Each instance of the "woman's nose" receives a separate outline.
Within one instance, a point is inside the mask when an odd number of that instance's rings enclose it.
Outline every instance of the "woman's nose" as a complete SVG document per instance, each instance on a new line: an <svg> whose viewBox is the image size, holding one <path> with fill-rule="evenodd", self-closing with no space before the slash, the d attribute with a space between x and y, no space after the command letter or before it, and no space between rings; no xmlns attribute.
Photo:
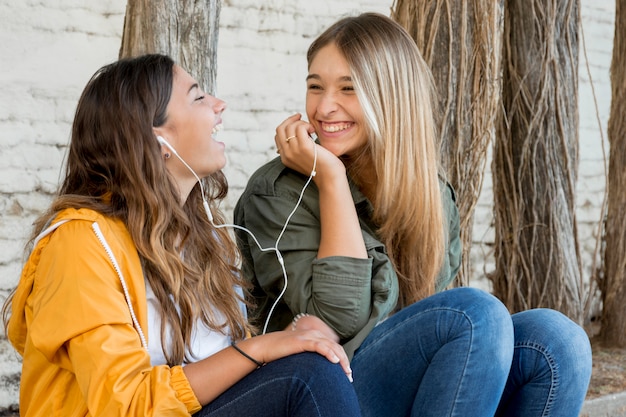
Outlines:
<svg viewBox="0 0 626 417"><path fill-rule="evenodd" d="M216 113L221 113L225 110L227 106L226 102L220 99L216 98L216 102L215 102L213 107Z"/></svg>
<svg viewBox="0 0 626 417"><path fill-rule="evenodd" d="M335 96L331 93L326 93L321 96L317 108L318 112L323 115L327 115L337 110L338 104Z"/></svg>

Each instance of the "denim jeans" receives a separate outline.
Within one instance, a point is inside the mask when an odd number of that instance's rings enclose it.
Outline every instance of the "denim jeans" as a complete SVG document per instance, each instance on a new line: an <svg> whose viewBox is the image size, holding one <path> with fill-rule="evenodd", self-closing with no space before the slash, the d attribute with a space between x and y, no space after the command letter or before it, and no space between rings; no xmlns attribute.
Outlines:
<svg viewBox="0 0 626 417"><path fill-rule="evenodd" d="M270 363L248 375L197 413L193 417L246 417L250 416L261 417L315 417L360 416L359 405L352 385L339 365L330 363L327 359L316 353L308 352L290 356Z"/></svg>
<svg viewBox="0 0 626 417"><path fill-rule="evenodd" d="M532 310L511 316L503 304L492 295L474 288L457 288L436 294L401 310L377 326L355 353L352 363L354 385L364 416L380 417L427 416L569 416L577 416L583 403L591 373L591 352L588 338L581 328L558 312L545 309Z"/></svg>
<svg viewBox="0 0 626 417"><path fill-rule="evenodd" d="M590 379L592 367L591 347L586 333L579 327L562 314L552 310L542 309L534 309L512 315L515 335L515 344L514 357L504 392L496 416L578 416L582 407Z"/></svg>

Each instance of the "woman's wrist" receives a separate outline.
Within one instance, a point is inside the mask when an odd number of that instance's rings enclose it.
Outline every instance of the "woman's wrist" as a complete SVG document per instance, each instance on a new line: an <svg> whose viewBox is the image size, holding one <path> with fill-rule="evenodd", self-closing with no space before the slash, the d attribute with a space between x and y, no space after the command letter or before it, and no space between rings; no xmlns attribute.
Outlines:
<svg viewBox="0 0 626 417"><path fill-rule="evenodd" d="M234 340L231 344L232 347L243 356L253 363L257 366L257 369L265 365L265 363L260 361L259 361L248 354L243 350L239 347L235 341Z"/></svg>
<svg viewBox="0 0 626 417"><path fill-rule="evenodd" d="M309 314L305 313L300 313L296 315L292 321L291 326L292 331L296 331L297 329L297 323L300 319L304 317L309 316Z"/></svg>

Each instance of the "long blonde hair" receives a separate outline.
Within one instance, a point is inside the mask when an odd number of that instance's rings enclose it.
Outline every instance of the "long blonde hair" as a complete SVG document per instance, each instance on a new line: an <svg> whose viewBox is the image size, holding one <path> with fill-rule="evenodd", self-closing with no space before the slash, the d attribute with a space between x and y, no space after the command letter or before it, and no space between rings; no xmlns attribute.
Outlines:
<svg viewBox="0 0 626 417"><path fill-rule="evenodd" d="M49 210L35 222L33 238L54 215L65 208L89 208L124 222L138 250L145 276L160 303L161 339L168 365L179 365L187 358L193 329L198 319L214 330L224 332L228 329L235 339L243 338L249 329L239 303L244 299L237 294L236 286L245 286L238 269L239 254L234 243L226 231L214 228L208 220L203 209L200 185L196 184L182 207L178 189L165 167L153 129L164 124L168 116L166 110L172 91L174 62L165 55L147 55L140 57L121 60L100 69L87 84L78 103L73 125L64 181ZM203 180L216 221L224 220L214 202L225 198L228 188L224 174L220 170ZM9 299L2 311L7 326Z"/></svg>
<svg viewBox="0 0 626 417"><path fill-rule="evenodd" d="M350 67L356 93L367 120L368 141L358 158L348 161L348 173L358 186L366 174L369 178L373 167L375 180L373 201L375 222L379 225L377 233L386 247L399 278L400 292L400 306L409 304L433 293L436 279L443 260L445 228L441 194L438 175L440 170L433 99L434 85L431 74L415 43L402 27L388 17L375 13L365 13L358 16L341 19L329 28L314 41L307 52L309 66L317 52L323 47L333 42L342 53Z"/></svg>

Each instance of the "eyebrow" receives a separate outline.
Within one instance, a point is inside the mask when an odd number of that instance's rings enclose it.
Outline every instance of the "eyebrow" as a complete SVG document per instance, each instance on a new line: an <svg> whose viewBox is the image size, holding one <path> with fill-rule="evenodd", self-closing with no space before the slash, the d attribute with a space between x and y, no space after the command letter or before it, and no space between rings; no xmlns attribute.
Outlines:
<svg viewBox="0 0 626 417"><path fill-rule="evenodd" d="M343 76L338 78L338 81L345 82L352 82L352 80L351 76ZM321 78L319 75L315 74L310 74L306 77L306 81L313 79L320 80Z"/></svg>
<svg viewBox="0 0 626 417"><path fill-rule="evenodd" d="M189 94L192 90L197 89L199 89L199 85L198 83L194 83L189 89L187 94Z"/></svg>

